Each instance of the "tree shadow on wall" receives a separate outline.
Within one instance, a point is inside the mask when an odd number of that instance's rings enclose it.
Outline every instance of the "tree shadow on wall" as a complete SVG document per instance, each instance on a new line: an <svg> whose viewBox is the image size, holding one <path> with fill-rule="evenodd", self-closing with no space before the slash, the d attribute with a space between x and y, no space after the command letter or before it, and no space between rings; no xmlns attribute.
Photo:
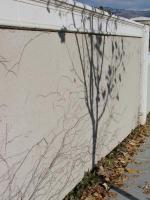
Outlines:
<svg viewBox="0 0 150 200"><path fill-rule="evenodd" d="M123 57L125 56L124 45L124 41L122 37L118 40L108 32L109 22L112 23L112 17L111 13L108 13L108 16L105 15L103 10L101 14L97 15L95 8L90 12L87 13L85 6L82 10L81 15L81 22L84 30L83 34L79 33L79 29L76 24L76 20L74 12L76 3L74 1L74 6L72 6L72 24L70 24L70 27L74 27L76 31L75 33L71 33L74 35L78 52L82 73L81 77L76 70L75 66L74 64L73 69L79 80L83 86L84 90L84 94L85 104L87 108L91 121L92 129L92 169L95 166L97 138L99 129L100 122L102 118L106 111L109 102L112 101L115 103L119 100L119 85L122 81L122 76L125 71L125 67L123 61ZM46 4L46 8L48 13L50 13L50 7L51 3L58 4L58 8L67 4L65 1L47 0L30 0ZM68 27L63 27L58 33L61 43L66 43L66 34L68 30ZM94 29L94 18L95 14L98 21L98 34L92 33ZM102 27L102 20L104 17L106 20L106 34L103 34ZM111 56L110 63L106 65L106 56L111 50ZM113 23L115 31L117 30L117 18L113 18ZM87 20L90 25L91 34L87 32L86 26ZM108 45L107 41L111 38L109 50L105 47ZM85 53L88 60L88 65L85 59ZM81 44L80 38L85 41ZM60 13L60 18L62 16Z"/></svg>
<svg viewBox="0 0 150 200"><path fill-rule="evenodd" d="M125 54L124 47L124 40L120 37L118 41L114 36L109 35L109 36L101 34L101 29L102 27L100 23L99 30L99 34L89 34L91 33L85 34L73 33L76 41L76 45L78 50L78 54L82 70L82 77L78 74L74 65L73 68L75 73L82 84L84 89L84 94L85 104L87 108L91 121L92 129L92 168L96 167L95 166L96 160L96 148L100 122L107 109L108 103L111 101L113 101L115 105L118 100L119 102L119 85L122 81L122 77L125 70L124 64L123 62L123 58ZM62 43L65 43L65 37L66 32L63 28L58 34ZM91 30L94 30L93 24L94 12L90 16L90 26ZM77 28L75 21L74 13L72 10L72 20L75 28ZM82 16L82 20L84 28L85 19L84 14L84 10L83 9ZM111 15L109 15L106 24L106 33L107 29ZM108 63L106 63L106 56L107 54L111 56ZM110 39L109 50L107 46L109 38ZM117 30L117 23L115 20L115 27ZM88 64L85 60L86 55L87 56ZM81 42L81 37L82 39L83 42Z"/></svg>

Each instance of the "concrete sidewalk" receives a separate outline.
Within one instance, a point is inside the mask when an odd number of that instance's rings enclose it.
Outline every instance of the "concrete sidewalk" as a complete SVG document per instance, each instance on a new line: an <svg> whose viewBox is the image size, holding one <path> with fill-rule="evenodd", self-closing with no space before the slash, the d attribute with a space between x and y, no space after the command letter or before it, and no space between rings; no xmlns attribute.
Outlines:
<svg viewBox="0 0 150 200"><path fill-rule="evenodd" d="M111 198L111 200L115 200L113 199L120 200L150 200L150 137L148 138L147 138L145 143L141 146L138 153L135 157L134 162L129 164L128 167L129 168L133 169L136 172L137 170L137 173L130 174L126 173L129 178L125 183L123 187L121 188L115 188L110 191L117 193L117 195L115 198ZM138 172L139 170L139 174Z"/></svg>

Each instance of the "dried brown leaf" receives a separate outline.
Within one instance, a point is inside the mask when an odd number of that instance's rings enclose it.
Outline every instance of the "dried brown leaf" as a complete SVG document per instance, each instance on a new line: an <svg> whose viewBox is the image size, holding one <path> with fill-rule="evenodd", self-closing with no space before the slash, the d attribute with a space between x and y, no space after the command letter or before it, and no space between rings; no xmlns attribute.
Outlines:
<svg viewBox="0 0 150 200"><path fill-rule="evenodd" d="M139 174L141 172L139 170L132 168L126 168L126 171L130 174Z"/></svg>

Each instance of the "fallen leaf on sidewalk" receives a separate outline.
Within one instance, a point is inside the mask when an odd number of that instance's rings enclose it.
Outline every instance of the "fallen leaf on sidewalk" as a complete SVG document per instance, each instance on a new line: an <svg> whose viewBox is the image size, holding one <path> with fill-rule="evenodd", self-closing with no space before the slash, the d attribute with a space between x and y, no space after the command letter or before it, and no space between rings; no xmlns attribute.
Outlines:
<svg viewBox="0 0 150 200"><path fill-rule="evenodd" d="M114 199L116 199L117 195L117 193L113 192L109 192L108 197L110 197Z"/></svg>
<svg viewBox="0 0 150 200"><path fill-rule="evenodd" d="M143 187L139 187L143 189L145 194L150 194L150 185L147 181Z"/></svg>
<svg viewBox="0 0 150 200"><path fill-rule="evenodd" d="M139 174L141 172L139 170L132 168L126 168L126 171L130 174Z"/></svg>

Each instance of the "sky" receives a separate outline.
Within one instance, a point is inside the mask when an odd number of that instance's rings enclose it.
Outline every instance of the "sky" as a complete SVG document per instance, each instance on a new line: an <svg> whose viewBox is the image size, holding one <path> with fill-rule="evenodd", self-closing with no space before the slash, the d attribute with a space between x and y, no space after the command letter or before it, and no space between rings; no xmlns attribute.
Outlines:
<svg viewBox="0 0 150 200"><path fill-rule="evenodd" d="M144 10L149 9L150 11L150 0L77 0L84 3L87 3L94 6L98 6L99 8L99 6L108 7L117 8L128 9L132 10L130 9L139 10Z"/></svg>

